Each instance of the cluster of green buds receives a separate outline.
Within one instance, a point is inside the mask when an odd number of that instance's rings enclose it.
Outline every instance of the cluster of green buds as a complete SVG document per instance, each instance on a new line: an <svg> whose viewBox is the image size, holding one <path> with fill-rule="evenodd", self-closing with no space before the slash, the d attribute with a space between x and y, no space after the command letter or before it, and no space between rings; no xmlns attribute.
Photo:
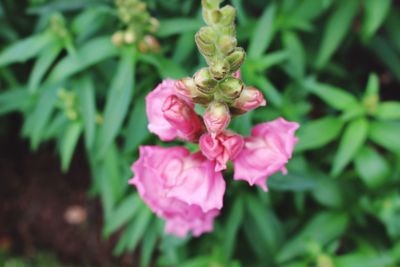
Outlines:
<svg viewBox="0 0 400 267"><path fill-rule="evenodd" d="M159 21L151 16L147 10L146 4L138 0L115 0L118 16L123 25L124 29L118 31L113 34L112 39L113 43L117 46L130 45L137 45L140 51L144 53L150 51L155 52L159 51L159 43L155 37L152 34L158 30L159 26Z"/></svg>
<svg viewBox="0 0 400 267"><path fill-rule="evenodd" d="M72 121L77 120L79 116L77 98L76 93L71 91L64 88L63 88L58 91L59 104L58 105L60 109L64 111L65 116L70 120Z"/></svg>
<svg viewBox="0 0 400 267"><path fill-rule="evenodd" d="M62 14L58 13L56 13L52 15L50 19L50 23L49 28L50 26L50 31L60 39L67 47L67 49L70 44L72 47L72 39L71 34L68 30L67 28L65 19Z"/></svg>
<svg viewBox="0 0 400 267"><path fill-rule="evenodd" d="M176 88L180 94L190 98L196 103L200 104L207 108L206 114L213 114L214 119L224 118L243 113L265 104L265 100L261 92L253 87L246 87L240 77L239 70L245 58L245 52L243 48L237 46L235 24L236 10L228 4L220 9L220 5L223 0L202 0L203 10L203 18L207 25L201 28L194 37L199 50L206 60L208 67L201 69L195 73L193 77L183 78L177 82ZM224 120L222 126L226 127L228 120Z"/></svg>

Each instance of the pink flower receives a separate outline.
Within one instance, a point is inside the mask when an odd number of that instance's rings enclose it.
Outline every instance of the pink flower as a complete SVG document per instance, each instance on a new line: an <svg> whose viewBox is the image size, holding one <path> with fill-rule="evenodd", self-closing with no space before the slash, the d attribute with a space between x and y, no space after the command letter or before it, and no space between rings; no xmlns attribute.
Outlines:
<svg viewBox="0 0 400 267"><path fill-rule="evenodd" d="M238 79L241 79L241 74L240 69L236 71L231 75L234 77Z"/></svg>
<svg viewBox="0 0 400 267"><path fill-rule="evenodd" d="M226 164L228 160L232 160L236 158L236 157L242 149L244 144L243 138L239 135L228 131L226 131L221 133L215 137L208 133L203 134L200 139L199 144L200 148L202 152L208 159L216 162L215 171L221 171L226 169Z"/></svg>
<svg viewBox="0 0 400 267"><path fill-rule="evenodd" d="M175 94L175 80L165 80L160 84L151 92L147 95L146 100L146 111L149 123L148 127L150 132L154 133L159 136L162 141L171 141L179 136L179 131L166 120L163 113L162 108L165 101L168 97ZM193 108L194 104L188 101L187 103L189 107Z"/></svg>
<svg viewBox="0 0 400 267"><path fill-rule="evenodd" d="M162 108L163 113L165 118L175 129L179 131L178 136L185 140L192 141L196 141L199 137L203 130L203 125L202 121L191 106L189 106L186 102L175 95L170 95L164 102Z"/></svg>
<svg viewBox="0 0 400 267"><path fill-rule="evenodd" d="M234 180L245 180L251 185L257 184L265 191L267 191L266 181L267 177L280 170L284 173L287 172L285 165L292 156L293 149L298 139L294 135L300 124L293 122L289 122L281 118L274 120L275 121L259 124L252 129L251 137L245 138L245 144L243 149L239 154L234 161Z"/></svg>
<svg viewBox="0 0 400 267"><path fill-rule="evenodd" d="M196 236L212 230L213 220L218 214L223 205L223 197L225 189L225 182L221 173L213 171L215 167L213 162L207 160L200 152L192 154L184 147L180 147L164 148L156 146L142 146L140 149L140 158L132 165L132 170L135 174L134 178L130 180L130 183L136 186L140 195L144 201L151 209L155 213L166 220L166 232L175 234L179 236L185 236L190 230Z"/></svg>
<svg viewBox="0 0 400 267"><path fill-rule="evenodd" d="M213 102L211 103L210 103L204 115L204 122L206 126L208 131L214 136L219 133L221 132L229 125L230 121L230 112L228 107L225 103L217 102Z"/></svg>
<svg viewBox="0 0 400 267"><path fill-rule="evenodd" d="M233 105L234 107L244 111L249 111L255 109L260 106L265 106L266 102L263 95L259 90L254 87L248 87L243 89L239 98L236 99Z"/></svg>

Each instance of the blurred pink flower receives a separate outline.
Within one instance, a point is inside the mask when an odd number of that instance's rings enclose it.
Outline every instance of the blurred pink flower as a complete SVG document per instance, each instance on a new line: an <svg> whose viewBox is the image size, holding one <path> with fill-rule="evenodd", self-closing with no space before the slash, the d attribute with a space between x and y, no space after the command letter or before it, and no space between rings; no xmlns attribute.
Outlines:
<svg viewBox="0 0 400 267"><path fill-rule="evenodd" d="M146 100L146 111L149 123L148 126L149 131L159 136L162 141L169 141L173 140L179 136L179 131L166 120L163 113L162 108L165 101L168 97L175 94L175 82L177 81L167 79L160 84L151 92L147 95ZM188 106L192 108L194 107L194 103L187 101Z"/></svg>
<svg viewBox="0 0 400 267"><path fill-rule="evenodd" d="M231 75L234 77L238 79L241 79L241 74L240 69L236 71Z"/></svg>
<svg viewBox="0 0 400 267"><path fill-rule="evenodd" d="M244 111L248 111L253 110L259 107L260 106L264 106L266 105L266 101L263 95L259 90L254 87L248 87L244 88L239 98L235 100L234 104L233 102L234 107Z"/></svg>
<svg viewBox="0 0 400 267"><path fill-rule="evenodd" d="M198 236L205 232L210 232L213 228L213 220L218 214L223 205L223 197L225 190L225 182L221 173L214 171L215 164L204 157L200 152L192 154L184 147L180 147L164 148L156 146L142 146L140 149L140 158L132 165L132 171L136 174L129 182L136 186L140 195L147 205L159 216L166 220L166 232L181 236L185 236L189 231L193 231L193 235Z"/></svg>
<svg viewBox="0 0 400 267"><path fill-rule="evenodd" d="M292 156L293 149L298 139L294 135L300 124L293 122L289 122L281 118L274 120L275 121L260 124L255 126L252 130L251 137L245 138L245 143L244 147L234 161L234 180L245 180L251 185L257 184L265 191L267 191L266 181L268 177L279 170L285 173L287 172L285 165Z"/></svg>
<svg viewBox="0 0 400 267"><path fill-rule="evenodd" d="M213 102L211 103L210 103L204 115L203 119L208 131L210 132L213 137L214 137L219 133L223 131L229 124L231 119L230 114L229 108L228 107L225 103L217 102Z"/></svg>
<svg viewBox="0 0 400 267"><path fill-rule="evenodd" d="M225 131L214 137L208 133L203 134L200 138L199 145L202 152L208 159L216 162L215 171L221 171L226 169L226 164L229 160L233 160L239 153L242 150L244 143L242 136L229 131Z"/></svg>
<svg viewBox="0 0 400 267"><path fill-rule="evenodd" d="M167 97L163 104L162 109L164 117L175 129L179 131L178 136L183 139L189 141L197 141L203 130L203 123L192 107L187 104L186 102L175 95L171 95Z"/></svg>

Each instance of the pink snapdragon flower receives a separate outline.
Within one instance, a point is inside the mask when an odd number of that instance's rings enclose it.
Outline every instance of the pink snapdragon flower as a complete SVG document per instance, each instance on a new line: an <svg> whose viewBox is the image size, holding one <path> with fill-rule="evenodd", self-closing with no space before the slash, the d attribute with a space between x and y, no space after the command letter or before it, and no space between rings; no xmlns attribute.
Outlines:
<svg viewBox="0 0 400 267"><path fill-rule="evenodd" d="M245 138L245 143L244 147L237 157L234 160L234 180L245 180L251 185L257 184L265 191L267 191L266 181L267 177L280 170L284 173L287 172L285 165L288 161L291 158L294 146L297 142L297 138L293 135L300 125L294 122L289 122L281 118L274 120L275 121L260 124L252 128L251 137Z"/></svg>
<svg viewBox="0 0 400 267"><path fill-rule="evenodd" d="M244 111L248 111L253 110L261 106L265 106L266 105L266 101L263 95L259 90L254 87L247 87L245 88L244 88L239 98L238 98L234 101L233 106L238 109Z"/></svg>
<svg viewBox="0 0 400 267"><path fill-rule="evenodd" d="M215 137L208 133L202 135L199 141L199 145L202 152L209 160L216 162L215 171L221 171L226 169L226 163L230 160L234 160L241 150L242 150L244 143L243 137L230 131L226 131L219 134Z"/></svg>
<svg viewBox="0 0 400 267"><path fill-rule="evenodd" d="M228 106L224 103L217 102L214 102L210 103L204 115L204 122L207 128L207 129L211 134L214 137L219 133L223 131L229 124L231 119L230 112Z"/></svg>
<svg viewBox="0 0 400 267"><path fill-rule="evenodd" d="M171 141L179 137L185 139L185 134L180 133L178 129L169 122L164 116L162 108L167 98L171 96L176 94L175 87L175 82L177 81L167 79L160 84L151 92L147 95L146 100L146 111L149 123L148 126L149 131L159 136L162 141ZM192 109L194 108L194 103L190 102L188 99L184 99L188 107Z"/></svg>
<svg viewBox="0 0 400 267"><path fill-rule="evenodd" d="M196 141L199 137L203 130L203 123L202 121L191 106L187 104L187 102L175 95L171 95L167 97L163 104L162 109L164 117L178 132L178 136L185 140L192 141Z"/></svg>
<svg viewBox="0 0 400 267"><path fill-rule="evenodd" d="M223 205L223 197L225 190L225 182L221 173L214 171L215 164L204 157L200 152L192 154L184 147L163 148L156 146L142 146L140 149L140 158L133 164L132 169L135 175L130 181L131 184L136 186L141 197L151 209L156 214L166 220L166 232L170 233L183 237L190 231L196 236L212 231L214 218L219 215L219 211Z"/></svg>

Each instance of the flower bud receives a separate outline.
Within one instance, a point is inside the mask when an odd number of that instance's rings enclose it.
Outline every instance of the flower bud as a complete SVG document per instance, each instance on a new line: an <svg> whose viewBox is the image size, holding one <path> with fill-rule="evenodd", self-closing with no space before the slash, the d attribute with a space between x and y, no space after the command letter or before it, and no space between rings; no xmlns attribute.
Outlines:
<svg viewBox="0 0 400 267"><path fill-rule="evenodd" d="M198 89L202 92L206 94L212 94L215 90L215 89L217 82L218 81L214 80L208 68L203 68L201 69L195 73L194 77L194 81Z"/></svg>
<svg viewBox="0 0 400 267"><path fill-rule="evenodd" d="M136 40L136 36L134 31L130 30L129 30L124 33L124 39L125 43L130 44L134 43Z"/></svg>
<svg viewBox="0 0 400 267"><path fill-rule="evenodd" d="M170 95L164 102L162 108L163 114L165 119L176 129L180 132L179 136L186 140L191 141L199 140L198 139L202 132L203 126L202 121L192 108L186 102L175 95Z"/></svg>
<svg viewBox="0 0 400 267"><path fill-rule="evenodd" d="M227 59L230 65L231 71L235 71L239 69L245 58L245 54L246 56L244 49L240 47L237 47L232 53L228 55L226 59Z"/></svg>
<svg viewBox="0 0 400 267"><path fill-rule="evenodd" d="M214 43L216 36L216 35L214 31L211 27L202 27L199 32L196 33L195 38L196 43L199 50L203 55L208 56L212 56L216 51L216 49Z"/></svg>
<svg viewBox="0 0 400 267"><path fill-rule="evenodd" d="M158 20L152 17L151 19L150 17L149 24L150 22L150 27L149 31L153 33L154 33L159 29L160 23Z"/></svg>
<svg viewBox="0 0 400 267"><path fill-rule="evenodd" d="M220 82L219 85L219 92L223 95L226 100L233 100L239 97L240 96L244 86L242 81L239 79L232 77L227 77L227 78Z"/></svg>
<svg viewBox="0 0 400 267"><path fill-rule="evenodd" d="M124 33L122 31L118 31L116 32L112 35L112 39L111 39L113 44L118 47L122 46L124 42Z"/></svg>
<svg viewBox="0 0 400 267"><path fill-rule="evenodd" d="M228 26L229 25L233 24L235 20L236 14L236 9L229 5L227 5L220 9L222 16L219 22L220 24Z"/></svg>
<svg viewBox="0 0 400 267"><path fill-rule="evenodd" d="M211 133L212 137L221 132L229 125L230 119L230 115L228 106L224 103L218 102L211 102L206 111L204 115L204 122L207 128L207 130Z"/></svg>
<svg viewBox="0 0 400 267"><path fill-rule="evenodd" d="M259 90L254 87L245 87L241 94L239 98L237 98L233 104L233 107L245 111L249 111L255 109L260 106L265 106L266 102L263 95Z"/></svg>
<svg viewBox="0 0 400 267"><path fill-rule="evenodd" d="M227 55L233 52L237 45L237 39L234 37L227 35L223 35L225 36L220 37L218 41L218 46L220 51L225 55Z"/></svg>
<svg viewBox="0 0 400 267"><path fill-rule="evenodd" d="M219 80L223 79L228 73L230 70L230 66L226 59L222 59L224 60L218 60L210 63L210 71L215 80Z"/></svg>
<svg viewBox="0 0 400 267"><path fill-rule="evenodd" d="M160 45L158 41L154 36L150 35L146 35L143 40L147 47L154 53L159 52L160 48Z"/></svg>
<svg viewBox="0 0 400 267"><path fill-rule="evenodd" d="M175 91L180 95L187 98L192 99L193 102L200 104L207 104L212 101L213 96L211 95L207 95L199 91L197 87L194 82L193 78L187 77L177 81L175 85Z"/></svg>

